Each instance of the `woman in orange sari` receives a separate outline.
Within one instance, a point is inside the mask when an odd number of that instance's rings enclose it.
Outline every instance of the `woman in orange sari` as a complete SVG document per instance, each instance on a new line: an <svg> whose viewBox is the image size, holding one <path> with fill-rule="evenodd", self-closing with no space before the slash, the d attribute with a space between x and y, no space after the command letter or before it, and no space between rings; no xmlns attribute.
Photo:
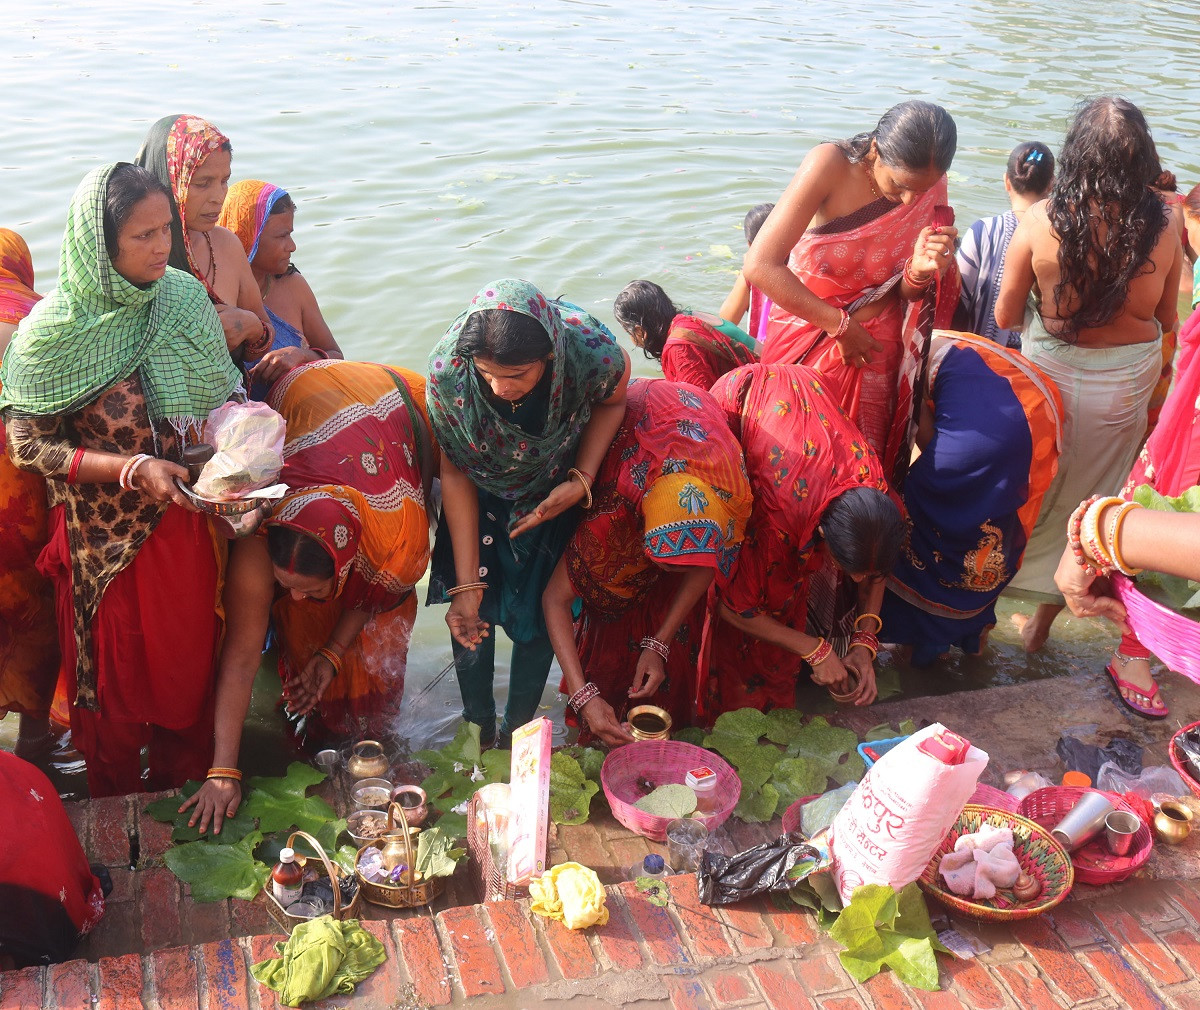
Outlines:
<svg viewBox="0 0 1200 1010"><path fill-rule="evenodd" d="M44 753L49 745L48 715L58 669L59 655L52 586L36 569L36 559L47 539L47 501L45 481L40 475L21 472L11 463L6 452L0 451L0 718L11 711L21 713L16 753L26 759ZM40 297L33 289L34 275L30 250L21 236L8 229L0 229L0 359L18 323L27 316ZM0 446L4 440L4 425L0 419Z"/></svg>
<svg viewBox="0 0 1200 1010"><path fill-rule="evenodd" d="M388 736L401 707L409 643L416 612L415 584L425 572L429 561L428 487L439 460L424 408L425 380L415 373L385 365L329 359L295 367L273 386L268 403L288 422L281 479L292 492L273 508L259 534L237 543L231 554L225 597L229 627L219 663L214 768L229 774L208 780L193 800L202 830L212 816L217 831L226 812L232 815L240 801L237 767L241 731L270 618L279 641L279 670L293 731L304 746L313 748L348 739Z"/></svg>
<svg viewBox="0 0 1200 1010"><path fill-rule="evenodd" d="M958 300L957 275L953 269L955 229L947 203L946 174L956 150L956 126L943 107L911 100L887 111L874 130L836 143L821 144L809 153L747 253L744 270L747 280L772 300L762 361L805 364L821 373L842 407L880 457L889 480L904 467L915 428L910 424L914 392L919 383L925 344L931 327L948 325Z"/></svg>
<svg viewBox="0 0 1200 1010"><path fill-rule="evenodd" d="M585 732L613 745L633 740L621 722L631 704L650 703L668 710L677 728L691 724L708 588L725 582L732 572L752 503L740 447L712 396L687 384L656 380L636 380L630 384L624 420L601 465L592 489L592 500L543 594L546 625L563 672L563 686L574 714L586 724ZM583 610L572 634L572 606L578 596Z"/></svg>

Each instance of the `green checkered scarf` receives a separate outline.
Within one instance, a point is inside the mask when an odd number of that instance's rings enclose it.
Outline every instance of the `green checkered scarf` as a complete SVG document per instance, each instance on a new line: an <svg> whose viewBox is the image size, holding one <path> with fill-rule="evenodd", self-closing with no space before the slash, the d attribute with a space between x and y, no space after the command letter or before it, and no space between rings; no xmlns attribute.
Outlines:
<svg viewBox="0 0 1200 1010"><path fill-rule="evenodd" d="M105 247L103 215L108 180L115 166L111 165L89 172L73 195L60 257L59 284L21 324L0 365L0 407L25 414L50 415L71 413L94 401L101 393L138 370L152 423L167 420L179 430L206 417L209 411L227 400L239 383L239 375L225 348L222 325L201 284L193 276L169 267L165 276L145 288L136 287L116 271Z"/></svg>

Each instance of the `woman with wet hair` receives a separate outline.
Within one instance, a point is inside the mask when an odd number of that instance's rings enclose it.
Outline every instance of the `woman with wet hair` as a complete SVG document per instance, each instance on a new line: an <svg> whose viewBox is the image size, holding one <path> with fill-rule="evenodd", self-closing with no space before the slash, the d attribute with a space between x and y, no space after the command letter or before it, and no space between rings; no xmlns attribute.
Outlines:
<svg viewBox="0 0 1200 1010"><path fill-rule="evenodd" d="M1083 497L1120 492L1147 429L1147 406L1162 369L1161 339L1176 323L1176 298L1182 259L1182 246L1161 198L1152 187L1162 172L1150 130L1141 111L1124 98L1105 96L1081 104L1068 131L1049 198L1031 207L1016 231L1008 253L995 313L997 324L1008 329L1024 323L1022 353L1057 385L1064 403L1064 438L1058 473L1050 488L1011 590L1040 602L1035 615L1021 628L1026 650L1035 651L1044 643L1064 600L1053 583L1068 518ZM1157 689L1146 670L1125 677L1123 656L1110 669L1123 699L1149 709Z"/></svg>
<svg viewBox="0 0 1200 1010"><path fill-rule="evenodd" d="M807 663L815 682L864 706L876 698L874 664L885 578L895 565L905 534L899 509L888 496L878 458L841 409L823 377L806 366L760 365L741 367L720 380L712 392L742 445L754 502L737 567L727 585L717 587L718 620L714 622L710 672L718 687L719 709L793 707L797 677ZM819 636L807 633L813 608L829 612ZM830 594L829 607L809 608L813 590Z"/></svg>
<svg viewBox="0 0 1200 1010"><path fill-rule="evenodd" d="M944 108L927 102L909 100L887 111L873 130L842 141L822 144L810 151L748 251L743 270L748 281L773 301L764 342L763 361L805 364L821 372L837 400L880 457L888 477L907 461L913 391L918 384L925 339L932 327L948 325L957 299L956 271L952 271L955 233L947 204L946 174L956 151L956 124Z"/></svg>
<svg viewBox="0 0 1200 1010"><path fill-rule="evenodd" d="M697 313L677 308L659 285L647 280L635 280L625 287L614 301L613 310L616 319L648 358L660 360L665 379L697 386L707 391L721 376L735 368L758 361L755 342L736 326L708 313Z"/></svg>
<svg viewBox="0 0 1200 1010"><path fill-rule="evenodd" d="M1055 158L1046 145L1036 141L1018 144L1009 155L1003 183L1012 208L1008 212L976 221L966 232L956 254L956 261L961 277L960 304L955 318L956 328L1019 349L1021 341L1019 330L1001 330L996 324L993 311L1000 289L1006 252L1020 220L1032 205L1044 199L1053 181Z"/></svg>

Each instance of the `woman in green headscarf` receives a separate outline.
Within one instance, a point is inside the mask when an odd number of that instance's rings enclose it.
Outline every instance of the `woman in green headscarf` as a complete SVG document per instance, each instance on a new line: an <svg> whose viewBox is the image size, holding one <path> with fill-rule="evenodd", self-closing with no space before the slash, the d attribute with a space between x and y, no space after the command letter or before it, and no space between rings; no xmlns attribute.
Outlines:
<svg viewBox="0 0 1200 1010"><path fill-rule="evenodd" d="M133 792L142 788L140 749L150 744L150 790L205 776L211 738L213 656L220 628L215 608L220 553L208 520L191 510L173 481L188 474L180 462L183 448L194 441L208 413L238 388L239 376L225 349L221 324L201 284L188 274L169 267L171 212L165 189L148 171L123 163L91 171L75 192L61 249L59 285L21 324L0 366L0 396L10 457L17 466L46 476L51 507L50 541L38 565L55 583L63 673L75 701L70 712L74 743L85 757L92 796Z"/></svg>
<svg viewBox="0 0 1200 1010"><path fill-rule="evenodd" d="M428 602L451 602L448 618L466 720L480 725L482 740L506 743L508 734L535 715L553 656L542 613L541 597L579 517L578 504L591 505L591 484L624 416L629 360L605 326L568 301L548 299L530 282L507 278L484 287L449 328L431 355L427 401L431 424L442 451L441 475L444 509L435 544ZM493 679L494 641L488 634L491 624L500 624L514 643L505 716L497 735Z"/></svg>

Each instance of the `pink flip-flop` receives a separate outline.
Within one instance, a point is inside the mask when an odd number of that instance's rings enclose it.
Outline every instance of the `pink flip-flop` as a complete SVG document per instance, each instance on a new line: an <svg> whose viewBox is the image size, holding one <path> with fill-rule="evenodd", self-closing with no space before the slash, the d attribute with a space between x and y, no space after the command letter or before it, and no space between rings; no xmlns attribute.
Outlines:
<svg viewBox="0 0 1200 1010"><path fill-rule="evenodd" d="M1118 700L1133 713L1143 718L1154 720L1165 719L1170 713L1164 701L1162 708L1155 708L1152 704L1160 689L1156 683L1149 692L1119 677L1111 661L1106 668L1106 672L1116 687Z"/></svg>

